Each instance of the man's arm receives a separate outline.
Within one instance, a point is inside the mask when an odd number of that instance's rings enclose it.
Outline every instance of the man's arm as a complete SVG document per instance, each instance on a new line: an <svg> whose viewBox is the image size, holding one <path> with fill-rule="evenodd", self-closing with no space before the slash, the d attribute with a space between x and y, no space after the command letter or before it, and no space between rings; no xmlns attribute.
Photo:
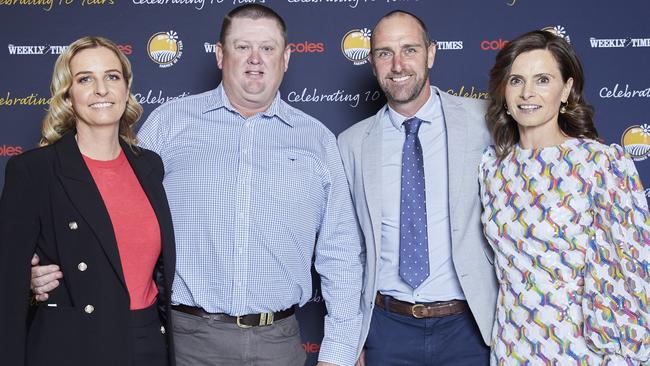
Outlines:
<svg viewBox="0 0 650 366"><path fill-rule="evenodd" d="M321 278L321 286L327 309L325 319L324 336L319 355L319 361L332 363L338 365L351 366L355 364L357 356L357 349L361 331L362 315L360 311L360 297L363 271L362 262L362 244L347 181L335 139L332 134L325 143L326 162L330 179L324 213L319 232L315 250L315 267Z"/></svg>

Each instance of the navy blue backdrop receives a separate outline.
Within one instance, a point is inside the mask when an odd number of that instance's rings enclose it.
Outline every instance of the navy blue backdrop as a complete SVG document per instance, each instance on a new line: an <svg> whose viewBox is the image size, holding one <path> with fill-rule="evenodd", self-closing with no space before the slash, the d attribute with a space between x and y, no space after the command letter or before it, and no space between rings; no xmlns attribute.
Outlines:
<svg viewBox="0 0 650 366"><path fill-rule="evenodd" d="M0 0L0 190L4 179L4 165L9 157L34 147L39 137L40 122L49 99L49 83L54 61L67 44L84 35L101 35L115 41L132 62L135 76L133 91L144 106L145 116L163 101L215 88L221 77L215 61L214 48L223 15L240 3L257 2L272 7L286 19L293 51L288 72L281 88L282 97L293 105L318 118L337 134L355 122L375 112L384 102L365 57L370 29L381 15L398 8L417 13L430 28L430 36L440 44L431 76L432 82L445 91L474 98L485 98L488 71L496 53L510 39L529 30L553 27L571 40L585 66L587 99L596 108L596 124L605 142L622 144L635 159L643 182L650 186L650 110L650 4L647 0L610 1L522 0L239 0ZM323 303L319 291L315 290L313 301L299 312L309 365L315 364L322 332Z"/></svg>

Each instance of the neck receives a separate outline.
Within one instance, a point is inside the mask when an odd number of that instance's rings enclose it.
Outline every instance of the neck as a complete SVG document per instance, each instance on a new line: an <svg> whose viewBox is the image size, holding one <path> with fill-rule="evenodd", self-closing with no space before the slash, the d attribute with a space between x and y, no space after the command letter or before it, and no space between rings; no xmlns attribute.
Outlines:
<svg viewBox="0 0 650 366"><path fill-rule="evenodd" d="M224 86L224 91L228 100L234 109L238 112L244 117L248 118L256 114L261 113L267 110L272 105L274 98L264 104L258 103L251 101L243 100L242 102L238 102L229 96L229 94Z"/></svg>
<svg viewBox="0 0 650 366"><path fill-rule="evenodd" d="M121 150L119 142L118 127L110 128L90 128L86 125L78 124L76 138L79 149L82 154L94 160L104 160L102 161L112 160L118 157Z"/></svg>
<svg viewBox="0 0 650 366"><path fill-rule="evenodd" d="M528 129L520 126L519 129L520 140L519 144L524 149L534 149L554 146L559 145L566 141L569 137L558 128L551 131L541 131L537 129Z"/></svg>

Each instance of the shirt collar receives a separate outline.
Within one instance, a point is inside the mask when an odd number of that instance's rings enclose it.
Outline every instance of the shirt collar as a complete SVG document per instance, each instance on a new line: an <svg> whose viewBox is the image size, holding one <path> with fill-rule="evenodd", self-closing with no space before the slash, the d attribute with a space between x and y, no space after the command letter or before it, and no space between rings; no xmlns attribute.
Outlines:
<svg viewBox="0 0 650 366"><path fill-rule="evenodd" d="M403 131L403 124L405 120L415 117L430 125L437 116L440 103L440 97L435 88L431 87L431 91L430 95L426 103L416 112L414 116L404 116L393 109L387 104L386 107L385 115L388 115L388 118L393 127L400 131Z"/></svg>
<svg viewBox="0 0 650 366"><path fill-rule="evenodd" d="M222 108L224 108L233 113L240 114L232 105L225 92L223 87L223 83L220 83L218 87L211 93L203 109L203 113ZM293 124L290 120L288 110L288 105L281 100L280 92L278 91L272 103L267 110L261 113L264 116L270 118L277 117L281 121L291 127L293 127Z"/></svg>

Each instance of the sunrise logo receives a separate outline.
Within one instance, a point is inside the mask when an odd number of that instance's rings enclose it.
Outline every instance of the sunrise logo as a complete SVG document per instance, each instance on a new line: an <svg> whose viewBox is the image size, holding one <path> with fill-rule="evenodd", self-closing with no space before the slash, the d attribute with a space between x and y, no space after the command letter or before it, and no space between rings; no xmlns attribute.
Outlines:
<svg viewBox="0 0 650 366"><path fill-rule="evenodd" d="M627 128L622 135L621 142L625 150L633 160L638 161L647 159L650 154L650 124L642 124L640 125L633 125Z"/></svg>
<svg viewBox="0 0 650 366"><path fill-rule="evenodd" d="M347 32L343 37L341 43L342 54L355 65L361 65L367 63L371 48L370 43L371 30L367 28L361 29L354 29Z"/></svg>
<svg viewBox="0 0 650 366"><path fill-rule="evenodd" d="M162 68L170 67L171 66L178 62L182 54L183 45L181 40L179 40L178 35L175 31L171 30L167 32L158 32L151 36L148 42L147 49L150 59L156 63Z"/></svg>

